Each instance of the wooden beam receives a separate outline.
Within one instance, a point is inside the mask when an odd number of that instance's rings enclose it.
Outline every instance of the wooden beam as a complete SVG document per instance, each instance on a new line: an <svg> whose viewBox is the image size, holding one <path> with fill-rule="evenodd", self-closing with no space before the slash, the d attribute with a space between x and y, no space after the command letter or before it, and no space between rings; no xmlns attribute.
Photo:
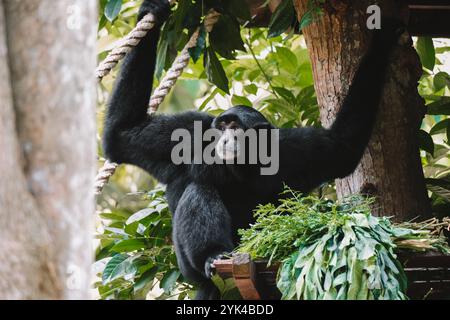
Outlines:
<svg viewBox="0 0 450 320"><path fill-rule="evenodd" d="M233 259L233 275L236 285L239 290L241 295L244 300L261 300L261 297L257 289L255 273L255 266L251 259L249 254L238 254Z"/></svg>
<svg viewBox="0 0 450 320"><path fill-rule="evenodd" d="M450 292L450 255L441 254L433 251L424 253L406 252L400 252L398 256L399 260L404 266L404 270L408 278L408 296L413 299L441 299L449 296ZM249 254L236 254L232 259L222 260L217 260L214 262L217 273L223 278L234 278L237 287L245 300L273 299L280 299L281 296L276 286L276 280L279 263L268 267L266 260L251 261Z"/></svg>
<svg viewBox="0 0 450 320"><path fill-rule="evenodd" d="M408 0L407 2L409 6L424 6L431 7L446 6L450 6L449 1L447 0Z"/></svg>
<svg viewBox="0 0 450 320"><path fill-rule="evenodd" d="M448 0L407 0L410 10L410 15L409 30L412 36L417 36L443 37L450 38L450 4ZM253 18L252 22L248 24L248 27L267 27L270 21L272 13L276 8L277 0L273 0L270 4L270 6L263 6L266 0L247 0Z"/></svg>
<svg viewBox="0 0 450 320"><path fill-rule="evenodd" d="M218 274L223 278L233 278L236 285L243 299L248 300L261 300L261 296L257 288L256 279L256 267L249 254L236 254L230 259L214 261L214 266Z"/></svg>
<svg viewBox="0 0 450 320"><path fill-rule="evenodd" d="M450 5L444 7L434 7L426 8L418 6L410 6L410 20L408 29L411 34L415 36L445 37L450 37Z"/></svg>

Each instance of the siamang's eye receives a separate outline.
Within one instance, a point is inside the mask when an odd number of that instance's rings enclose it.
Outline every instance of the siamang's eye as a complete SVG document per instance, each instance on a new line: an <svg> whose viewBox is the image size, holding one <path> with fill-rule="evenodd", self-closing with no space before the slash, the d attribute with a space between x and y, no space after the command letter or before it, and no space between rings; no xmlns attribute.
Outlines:
<svg viewBox="0 0 450 320"><path fill-rule="evenodd" d="M222 131L225 131L226 127L226 123L223 121L219 123L219 127L218 129Z"/></svg>
<svg viewBox="0 0 450 320"><path fill-rule="evenodd" d="M239 128L238 124L234 121L233 121L229 124L229 128L233 130L235 130Z"/></svg>

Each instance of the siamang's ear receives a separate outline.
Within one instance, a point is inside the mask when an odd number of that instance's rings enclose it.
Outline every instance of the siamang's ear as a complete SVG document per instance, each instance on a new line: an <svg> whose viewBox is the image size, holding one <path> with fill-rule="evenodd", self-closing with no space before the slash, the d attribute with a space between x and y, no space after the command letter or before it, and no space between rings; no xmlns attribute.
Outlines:
<svg viewBox="0 0 450 320"><path fill-rule="evenodd" d="M252 128L256 130L262 129L266 129L268 130L276 128L270 123L268 122L258 122L260 123L256 123Z"/></svg>

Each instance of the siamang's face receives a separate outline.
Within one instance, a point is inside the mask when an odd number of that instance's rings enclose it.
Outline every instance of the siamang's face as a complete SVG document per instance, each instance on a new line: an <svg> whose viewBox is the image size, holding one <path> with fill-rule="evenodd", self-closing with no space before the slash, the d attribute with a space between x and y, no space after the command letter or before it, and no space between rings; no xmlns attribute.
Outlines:
<svg viewBox="0 0 450 320"><path fill-rule="evenodd" d="M216 118L212 124L213 128L217 129L221 131L221 136L216 146L216 154L223 160L232 160L238 158L241 152L246 148L245 143L249 143L245 138L246 133L250 128L255 130L263 128L270 128L271 126L262 114L252 108L243 106L238 106L228 110Z"/></svg>
<svg viewBox="0 0 450 320"><path fill-rule="evenodd" d="M239 123L238 119L228 119L224 118L217 122L216 128L222 132L221 137L216 146L216 152L219 157L223 160L230 160L234 159L238 157L241 151L241 147L239 141L239 136L244 134L244 130L243 126Z"/></svg>

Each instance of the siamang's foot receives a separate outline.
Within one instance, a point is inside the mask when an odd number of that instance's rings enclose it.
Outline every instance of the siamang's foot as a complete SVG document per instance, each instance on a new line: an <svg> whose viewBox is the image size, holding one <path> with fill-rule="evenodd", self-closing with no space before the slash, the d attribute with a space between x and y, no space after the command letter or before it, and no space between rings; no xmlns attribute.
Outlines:
<svg viewBox="0 0 450 320"><path fill-rule="evenodd" d="M170 13L170 5L169 0L144 0L144 1L139 10L138 19L139 20L140 20L146 15L149 13L153 13L154 15L157 19L160 24L164 23L167 19Z"/></svg>
<svg viewBox="0 0 450 320"><path fill-rule="evenodd" d="M214 276L215 272L215 267L214 263L216 260L220 260L227 257L229 257L232 255L229 253L223 253L221 254L215 255L208 258L205 263L205 274L207 278L210 278Z"/></svg>

